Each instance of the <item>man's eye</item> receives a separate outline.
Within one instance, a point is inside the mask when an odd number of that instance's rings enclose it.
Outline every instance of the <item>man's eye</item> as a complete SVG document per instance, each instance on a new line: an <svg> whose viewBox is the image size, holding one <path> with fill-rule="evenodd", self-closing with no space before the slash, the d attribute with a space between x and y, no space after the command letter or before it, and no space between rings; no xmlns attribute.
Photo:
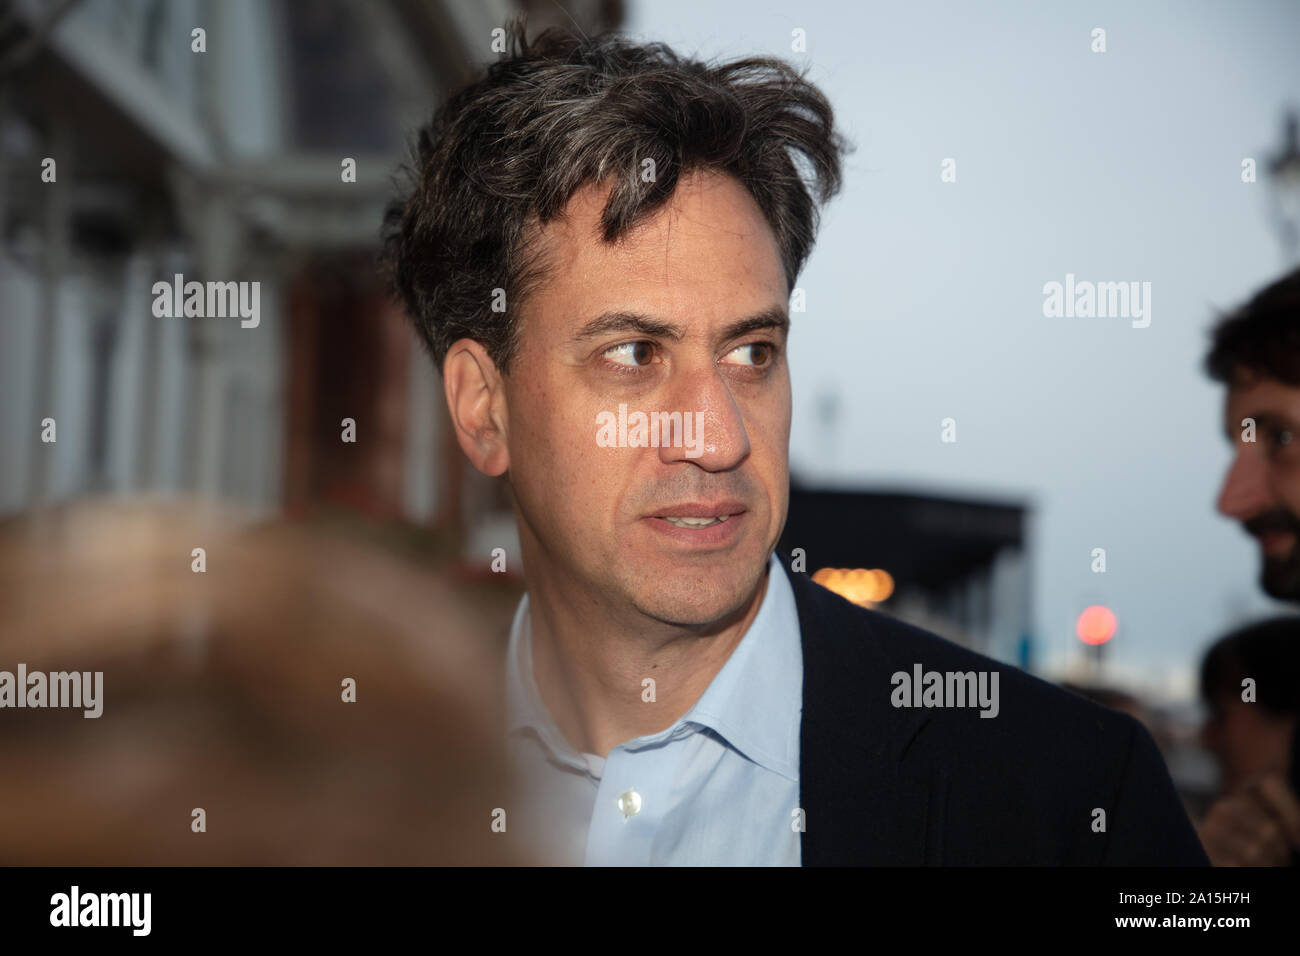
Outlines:
<svg viewBox="0 0 1300 956"><path fill-rule="evenodd" d="M624 343L606 350L603 355L615 364L631 367L640 367L650 364L654 357L654 346L652 342L638 342Z"/></svg>
<svg viewBox="0 0 1300 956"><path fill-rule="evenodd" d="M775 354L775 348L769 343L756 342L744 345L735 349L723 359L730 364L748 365L754 367L762 367L771 363ZM734 357L736 361L727 361Z"/></svg>

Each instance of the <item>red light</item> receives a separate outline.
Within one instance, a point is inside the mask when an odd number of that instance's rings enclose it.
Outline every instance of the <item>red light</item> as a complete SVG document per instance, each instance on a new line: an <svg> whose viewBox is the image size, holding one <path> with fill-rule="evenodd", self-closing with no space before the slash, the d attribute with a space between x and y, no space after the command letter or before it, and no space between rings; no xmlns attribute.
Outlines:
<svg viewBox="0 0 1300 956"><path fill-rule="evenodd" d="M1117 619L1113 612L1105 606L1095 605L1087 608L1080 614L1076 623L1076 633L1080 640L1087 644L1094 645L1104 644L1113 637L1117 628Z"/></svg>

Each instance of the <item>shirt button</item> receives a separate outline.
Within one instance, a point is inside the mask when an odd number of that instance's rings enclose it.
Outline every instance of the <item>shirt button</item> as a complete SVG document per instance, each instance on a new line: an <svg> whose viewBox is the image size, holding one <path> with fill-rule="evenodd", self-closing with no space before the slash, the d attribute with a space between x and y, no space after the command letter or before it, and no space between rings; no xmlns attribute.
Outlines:
<svg viewBox="0 0 1300 956"><path fill-rule="evenodd" d="M641 796L634 790L628 790L619 796L617 801L619 810L624 815L625 820L638 813L641 808L642 802Z"/></svg>

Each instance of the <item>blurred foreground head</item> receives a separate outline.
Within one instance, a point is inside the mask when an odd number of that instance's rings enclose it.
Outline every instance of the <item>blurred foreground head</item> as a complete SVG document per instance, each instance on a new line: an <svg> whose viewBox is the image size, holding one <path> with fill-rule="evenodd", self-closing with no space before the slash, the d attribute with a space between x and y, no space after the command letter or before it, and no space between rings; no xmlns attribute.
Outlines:
<svg viewBox="0 0 1300 956"><path fill-rule="evenodd" d="M263 864L487 864L524 862L492 827L494 808L506 808L496 641L443 581L381 551L318 532L286 527L234 532L226 516L153 506L96 504L68 506L0 525L0 672L103 672L99 718L86 718L84 708L0 708L0 864L74 865ZM355 703L344 700L347 679L355 680ZM207 571L191 570L201 546ZM194 831L201 808L207 832Z"/></svg>

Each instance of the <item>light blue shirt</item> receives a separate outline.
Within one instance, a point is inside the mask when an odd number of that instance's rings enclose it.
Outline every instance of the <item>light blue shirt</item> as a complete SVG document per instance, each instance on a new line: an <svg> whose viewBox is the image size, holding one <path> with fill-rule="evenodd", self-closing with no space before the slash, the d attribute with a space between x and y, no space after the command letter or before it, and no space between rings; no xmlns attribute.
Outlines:
<svg viewBox="0 0 1300 956"><path fill-rule="evenodd" d="M696 703L672 726L656 734L631 739L613 748L606 758L579 752L567 742L542 702L533 678L528 595L521 600L511 630L507 661L508 751L523 789L507 820L510 829L520 828L525 841L548 861L562 865L800 865L799 750L802 707L802 649L794 594L779 560L772 556L764 599L748 631Z"/></svg>

